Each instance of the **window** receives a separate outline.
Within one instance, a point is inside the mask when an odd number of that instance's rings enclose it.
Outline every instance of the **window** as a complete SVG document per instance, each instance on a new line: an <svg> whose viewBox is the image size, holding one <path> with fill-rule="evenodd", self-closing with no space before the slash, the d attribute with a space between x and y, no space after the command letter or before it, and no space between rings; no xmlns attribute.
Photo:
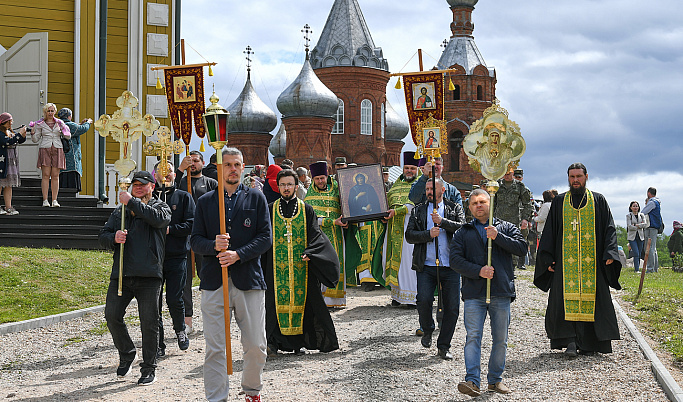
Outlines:
<svg viewBox="0 0 683 402"><path fill-rule="evenodd" d="M381 108L381 138L385 138L385 134L386 116L386 112L385 105L386 104L382 103Z"/></svg>
<svg viewBox="0 0 683 402"><path fill-rule="evenodd" d="M481 85L478 85L477 88L477 100L483 100L483 89Z"/></svg>
<svg viewBox="0 0 683 402"><path fill-rule="evenodd" d="M458 130L450 133L449 144L449 150L450 162L449 171L455 171L453 172L461 171L460 161L460 157L464 135L462 131Z"/></svg>
<svg viewBox="0 0 683 402"><path fill-rule="evenodd" d="M337 111L335 115L335 119L336 121L331 134L344 134L344 104L343 100L339 98L338 101L339 103Z"/></svg>
<svg viewBox="0 0 683 402"><path fill-rule="evenodd" d="M455 85L455 89L452 92L453 96L453 100L460 100L461 98L460 91L460 87L459 85Z"/></svg>
<svg viewBox="0 0 683 402"><path fill-rule="evenodd" d="M361 103L361 135L372 135L372 103L369 99L364 99Z"/></svg>

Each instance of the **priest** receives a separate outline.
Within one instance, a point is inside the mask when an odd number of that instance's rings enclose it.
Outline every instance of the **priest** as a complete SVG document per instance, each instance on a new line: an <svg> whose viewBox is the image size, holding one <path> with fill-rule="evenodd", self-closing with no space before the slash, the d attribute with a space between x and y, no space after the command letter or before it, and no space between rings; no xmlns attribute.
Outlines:
<svg viewBox="0 0 683 402"><path fill-rule="evenodd" d="M281 197L269 205L273 232L273 246L263 257L262 264L265 268L265 277L267 285L266 298L266 334L269 356L274 356L278 350L301 353L303 349L329 352L339 348L334 325L320 290L322 284L333 289L339 279L339 261L335 250L329 240L319 229L315 212L312 207L296 197L296 191L298 183L297 173L290 169L284 169L277 174L277 183Z"/></svg>
<svg viewBox="0 0 683 402"><path fill-rule="evenodd" d="M545 327L553 349L564 349L567 356L574 357L578 354L612 353L611 340L621 339L609 288L620 289L619 279L621 268L618 251L616 230L609 206L603 195L586 189L587 169L582 163L569 165L568 176L570 191L559 195L553 199L540 242L535 269L534 284L543 291L550 291L545 319Z"/></svg>

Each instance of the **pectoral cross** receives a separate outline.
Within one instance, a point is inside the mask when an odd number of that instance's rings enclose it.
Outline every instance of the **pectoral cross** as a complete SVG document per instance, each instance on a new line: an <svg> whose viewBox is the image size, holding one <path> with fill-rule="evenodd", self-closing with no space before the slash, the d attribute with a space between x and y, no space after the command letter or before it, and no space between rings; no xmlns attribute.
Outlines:
<svg viewBox="0 0 683 402"><path fill-rule="evenodd" d="M136 162L130 158L130 151L131 143L139 139L142 134L149 136L161 126L159 122L152 114L147 114L143 116L139 110L134 109L138 104L138 99L129 91L124 91L121 96L117 98L116 104L120 109L114 112L112 116L103 114L94 124L95 128L103 138L109 135L120 144L120 158L115 162L114 166L121 176L128 176L132 170L136 168Z"/></svg>
<svg viewBox="0 0 683 402"><path fill-rule="evenodd" d="M148 155L158 156L161 161L168 161L170 155L183 153L184 145L182 141L178 140L174 141L172 139L172 135L168 127L162 125L156 133L158 140L156 141L148 141L145 145L144 152ZM160 173L164 178L168 173L168 164L162 162L158 167Z"/></svg>
<svg viewBox="0 0 683 402"><path fill-rule="evenodd" d="M329 207L327 209L326 207L325 214L326 212L326 217L329 218L329 215L331 211Z"/></svg>
<svg viewBox="0 0 683 402"><path fill-rule="evenodd" d="M287 222L287 231L284 235L286 238L287 236L287 242L290 243L291 243L293 234L291 228L291 222Z"/></svg>
<svg viewBox="0 0 683 402"><path fill-rule="evenodd" d="M574 231L578 230L577 229L577 225L578 227L579 223L576 219L576 217L574 220L570 222Z"/></svg>

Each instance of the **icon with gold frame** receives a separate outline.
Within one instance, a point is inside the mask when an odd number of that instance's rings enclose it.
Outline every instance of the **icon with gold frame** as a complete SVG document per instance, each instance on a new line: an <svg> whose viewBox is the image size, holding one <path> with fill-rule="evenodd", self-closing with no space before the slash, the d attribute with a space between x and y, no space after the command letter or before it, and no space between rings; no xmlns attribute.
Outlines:
<svg viewBox="0 0 683 402"><path fill-rule="evenodd" d="M416 135L416 142L419 156L425 156L438 157L444 154L448 153L447 134L447 125L445 120L436 120L430 112L429 117L423 121L419 120L414 124L414 128Z"/></svg>

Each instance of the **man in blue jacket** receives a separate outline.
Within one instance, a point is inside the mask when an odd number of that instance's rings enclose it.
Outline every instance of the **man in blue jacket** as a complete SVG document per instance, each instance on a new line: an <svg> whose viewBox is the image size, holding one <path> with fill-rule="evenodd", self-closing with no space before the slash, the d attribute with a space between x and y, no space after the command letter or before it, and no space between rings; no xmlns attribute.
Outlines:
<svg viewBox="0 0 683 402"><path fill-rule="evenodd" d="M223 174L225 189L224 200L216 190L207 193L198 200L191 240L191 246L194 252L204 256L200 277L201 305L206 346L205 363L203 368L205 395L209 401L225 401L228 397L228 384L225 337L224 314L228 312L224 308L222 286L228 286L230 299L228 308L234 315L241 332L240 338L244 352L243 363L242 385L247 401L260 401L260 391L263 387L262 374L266 359L265 304L266 284L259 257L272 246L272 238L269 209L264 195L258 190L244 186L240 181L244 167L242 152L235 148L225 148L223 152ZM226 234L220 234L218 204L225 201ZM228 284L222 283L222 270L228 268Z"/></svg>
<svg viewBox="0 0 683 402"><path fill-rule="evenodd" d="M462 298L464 302L464 321L467 334L464 354L466 369L465 381L458 384L458 390L467 395L475 397L480 395L480 378L481 344L483 328L487 312L490 318L492 338L491 354L488 365L488 390L506 394L510 392L509 388L502 383L502 376L505 366L508 332L510 320L510 305L516 296L515 292L512 254L522 256L526 253L528 246L519 229L511 223L495 219L492 225L488 222L490 207L490 195L482 189L476 189L470 194L469 208L474 218L471 222L466 224L452 237L450 253L450 261L455 270L462 276ZM491 265L487 265L487 239L491 239L493 244ZM491 279L491 297L490 304L486 304L487 279Z"/></svg>

